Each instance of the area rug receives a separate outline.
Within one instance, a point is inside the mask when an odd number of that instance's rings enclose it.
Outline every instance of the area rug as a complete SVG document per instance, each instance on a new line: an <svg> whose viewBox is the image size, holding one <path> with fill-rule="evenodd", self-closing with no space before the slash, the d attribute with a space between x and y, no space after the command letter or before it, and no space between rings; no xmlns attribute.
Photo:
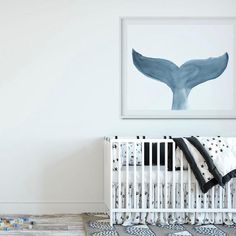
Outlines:
<svg viewBox="0 0 236 236"><path fill-rule="evenodd" d="M215 236L236 236L236 225L227 226L225 225L204 225L200 226L196 225L185 225L187 224L182 225L178 224L174 225L139 225L127 226L115 225L111 227L109 223L109 219L107 215L103 214L92 214L86 213L88 214L82 214L83 219L85 224L85 229L88 236L131 236L129 235L138 236L173 236L177 235L188 236L202 236L206 235Z"/></svg>

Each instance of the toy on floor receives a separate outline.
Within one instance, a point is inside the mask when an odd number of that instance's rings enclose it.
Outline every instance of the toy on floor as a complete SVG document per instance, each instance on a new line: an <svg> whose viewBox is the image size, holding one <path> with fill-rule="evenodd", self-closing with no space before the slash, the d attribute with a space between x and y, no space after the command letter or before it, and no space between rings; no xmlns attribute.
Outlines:
<svg viewBox="0 0 236 236"><path fill-rule="evenodd" d="M16 230L24 228L32 229L33 227L34 222L32 221L27 217L12 218L10 217L0 217L0 230L7 231L12 230Z"/></svg>

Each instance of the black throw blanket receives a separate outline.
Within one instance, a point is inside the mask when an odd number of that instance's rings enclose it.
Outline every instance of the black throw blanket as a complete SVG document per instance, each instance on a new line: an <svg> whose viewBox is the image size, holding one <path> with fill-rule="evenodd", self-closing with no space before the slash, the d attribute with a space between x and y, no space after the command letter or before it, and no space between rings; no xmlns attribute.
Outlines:
<svg viewBox="0 0 236 236"><path fill-rule="evenodd" d="M176 138L172 139L175 141L177 147L179 147L182 151L192 170L192 171L196 178L203 193L205 193L214 186L218 184L221 186L224 186L221 175L215 166L212 160L212 159L208 153L196 137L190 137L188 138Z"/></svg>

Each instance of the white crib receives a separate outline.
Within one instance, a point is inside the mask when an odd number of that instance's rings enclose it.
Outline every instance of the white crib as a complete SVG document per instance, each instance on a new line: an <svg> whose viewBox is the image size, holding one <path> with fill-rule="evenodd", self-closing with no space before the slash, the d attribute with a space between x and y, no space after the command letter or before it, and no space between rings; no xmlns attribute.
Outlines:
<svg viewBox="0 0 236 236"><path fill-rule="evenodd" d="M163 139L111 138L106 137L104 140L104 200L110 219L111 226L116 222L114 218L116 213L161 213L165 214L170 213L207 213L211 214L218 213L229 213L236 216L236 209L236 194L232 189L235 184L232 179L224 189L218 186L214 186L206 195L202 193L196 180L188 164L184 166L184 158L182 153L179 158L179 169L176 171L176 151L175 142L171 139ZM144 156L144 145L149 143L149 166L145 165ZM138 154L136 148L132 150L133 163L130 166L130 152L129 147L139 145L140 144L140 151ZM169 144L171 144L172 158L172 169L168 172L168 163L170 148ZM164 165L160 165L161 151L160 145L164 146ZM121 144L126 150L126 158L122 157ZM153 152L156 151L156 163L154 167L153 163ZM114 162L114 144L116 147L116 165ZM140 198L136 197L137 187L141 192ZM145 187L148 192L149 200L145 199ZM114 198L114 189L118 190L118 197ZM141 163L137 164L137 155L140 155ZM196 199L202 195L202 201L193 201ZM187 189L189 195L184 195L184 189ZM153 150L153 143L157 148ZM125 190L121 196L121 189ZM178 190L179 197L176 196ZM151 203L155 200L155 204Z"/></svg>

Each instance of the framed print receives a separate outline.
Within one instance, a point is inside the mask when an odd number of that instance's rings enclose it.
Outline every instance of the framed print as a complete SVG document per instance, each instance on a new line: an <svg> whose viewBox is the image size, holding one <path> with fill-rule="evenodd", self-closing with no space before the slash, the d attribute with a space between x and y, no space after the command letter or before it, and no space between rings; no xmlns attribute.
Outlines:
<svg viewBox="0 0 236 236"><path fill-rule="evenodd" d="M236 118L236 99L235 66L236 18L174 18L126 17L121 19L121 118Z"/></svg>

